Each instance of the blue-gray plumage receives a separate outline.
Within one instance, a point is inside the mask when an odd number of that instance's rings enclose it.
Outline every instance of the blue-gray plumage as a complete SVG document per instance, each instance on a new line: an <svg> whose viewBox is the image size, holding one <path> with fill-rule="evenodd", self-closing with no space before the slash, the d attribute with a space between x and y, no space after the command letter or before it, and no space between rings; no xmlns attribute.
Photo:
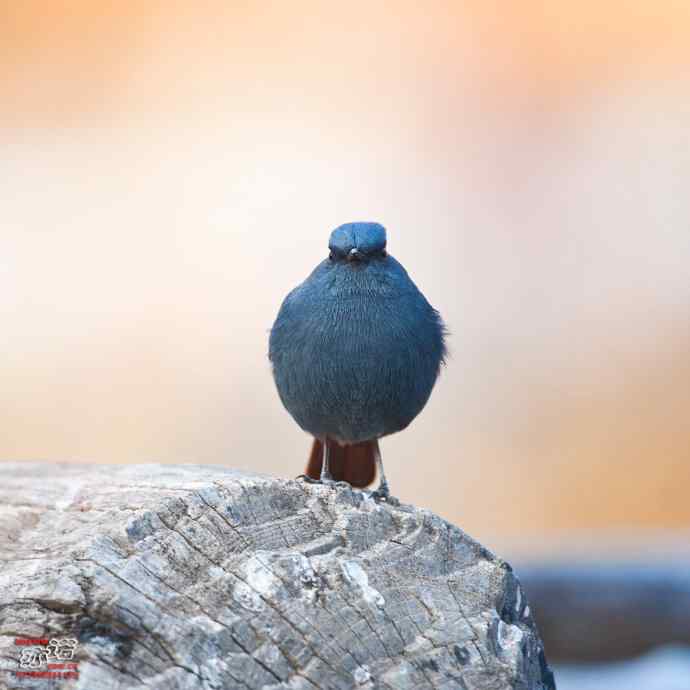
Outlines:
<svg viewBox="0 0 690 690"><path fill-rule="evenodd" d="M328 451L335 444L342 446L371 442L384 484L377 439L406 428L425 406L438 375L446 353L444 341L445 329L439 313L431 306L409 277L402 265L386 252L386 230L378 223L349 223L336 228L329 237L330 256L318 265L304 282L289 293L283 302L270 334L269 353L275 381L281 400L300 427L322 442L325 455L321 477L329 480ZM387 486L381 486L380 492L387 495Z"/></svg>

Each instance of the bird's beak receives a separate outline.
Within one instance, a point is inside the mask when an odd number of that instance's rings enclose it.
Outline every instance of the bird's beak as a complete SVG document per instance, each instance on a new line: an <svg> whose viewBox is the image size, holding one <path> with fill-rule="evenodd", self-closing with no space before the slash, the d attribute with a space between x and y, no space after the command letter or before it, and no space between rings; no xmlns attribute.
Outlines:
<svg viewBox="0 0 690 690"><path fill-rule="evenodd" d="M355 261L360 261L363 257L362 253L356 248L352 248L347 256L347 260L350 262Z"/></svg>

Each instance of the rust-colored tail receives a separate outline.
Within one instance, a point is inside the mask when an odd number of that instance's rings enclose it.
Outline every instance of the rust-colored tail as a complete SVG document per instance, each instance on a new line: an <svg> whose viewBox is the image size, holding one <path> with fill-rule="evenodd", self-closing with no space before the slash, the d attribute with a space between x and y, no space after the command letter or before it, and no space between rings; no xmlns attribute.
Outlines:
<svg viewBox="0 0 690 690"><path fill-rule="evenodd" d="M329 469L335 481L346 481L354 487L363 488L372 483L376 474L375 447L376 441L369 441L342 447L333 441L327 440L330 448ZM321 474L323 454L323 443L316 438L313 443L305 474L314 479L319 479Z"/></svg>

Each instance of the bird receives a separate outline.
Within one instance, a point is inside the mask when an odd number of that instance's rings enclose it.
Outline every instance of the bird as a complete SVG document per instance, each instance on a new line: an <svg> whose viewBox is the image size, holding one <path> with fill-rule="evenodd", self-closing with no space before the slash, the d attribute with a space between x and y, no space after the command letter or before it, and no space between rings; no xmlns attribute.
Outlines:
<svg viewBox="0 0 690 690"><path fill-rule="evenodd" d="M403 267L387 250L387 230L377 222L350 222L337 227L330 233L328 257L319 263L305 281L289 292L283 301L269 335L269 359L274 380L282 404L302 429L314 438L303 480L328 484L343 482L362 489L372 483L378 470L379 487L370 493L376 499L393 500L383 467L379 439L405 429L425 407L447 356L446 336L448 332L440 313L430 305Z"/></svg>

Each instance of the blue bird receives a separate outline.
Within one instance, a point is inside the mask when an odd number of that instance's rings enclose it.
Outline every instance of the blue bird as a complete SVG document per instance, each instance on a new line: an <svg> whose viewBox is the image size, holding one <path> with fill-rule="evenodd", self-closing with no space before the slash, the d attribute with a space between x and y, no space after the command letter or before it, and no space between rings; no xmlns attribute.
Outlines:
<svg viewBox="0 0 690 690"><path fill-rule="evenodd" d="M381 482L373 496L389 498L389 489L383 468L378 439L406 428L425 406L446 357L445 327L439 313L430 305L399 262L386 252L386 229L376 222L359 222L340 225L330 234L329 256L317 266L308 278L285 297L270 333L269 354L275 383L282 403L300 427L315 438L305 477L327 483L342 479L360 488L372 483L377 467Z"/></svg>

